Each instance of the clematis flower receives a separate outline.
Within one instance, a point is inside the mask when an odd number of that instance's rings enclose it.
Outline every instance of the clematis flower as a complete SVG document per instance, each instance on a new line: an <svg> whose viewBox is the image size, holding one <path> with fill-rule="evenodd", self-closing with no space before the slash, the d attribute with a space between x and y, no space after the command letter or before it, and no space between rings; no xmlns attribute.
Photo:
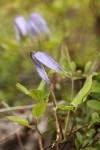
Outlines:
<svg viewBox="0 0 100 150"><path fill-rule="evenodd" d="M50 84L50 80L49 80L47 75L43 66L44 65L51 69L55 70L56 72L60 73L60 71L64 71L60 65L60 64L55 61L52 57L47 54L43 52L37 52L35 53L31 53L31 57L34 63L36 69L39 75L42 79L46 81L47 84Z"/></svg>
<svg viewBox="0 0 100 150"><path fill-rule="evenodd" d="M36 13L32 13L29 18L29 22L28 20L29 24L29 26L30 30L34 33L32 34L38 35L40 33L50 34L50 31L45 20L38 14Z"/></svg>
<svg viewBox="0 0 100 150"><path fill-rule="evenodd" d="M17 16L14 21L14 25L16 37L16 38L19 42L21 38L22 35L22 37L26 37L27 35L27 23L23 16Z"/></svg>

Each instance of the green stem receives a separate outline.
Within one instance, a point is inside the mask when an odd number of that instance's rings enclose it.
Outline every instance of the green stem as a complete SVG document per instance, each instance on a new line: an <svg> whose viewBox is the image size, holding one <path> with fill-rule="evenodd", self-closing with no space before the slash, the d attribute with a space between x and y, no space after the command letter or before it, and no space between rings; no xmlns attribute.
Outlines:
<svg viewBox="0 0 100 150"><path fill-rule="evenodd" d="M38 119L36 119L36 129L39 135L42 136L42 135L38 128Z"/></svg>
<svg viewBox="0 0 100 150"><path fill-rule="evenodd" d="M65 138L67 133L68 121L70 113L70 110L69 110L65 120L65 125L64 134L64 138Z"/></svg>
<svg viewBox="0 0 100 150"><path fill-rule="evenodd" d="M56 126L58 135L58 139L61 140L63 139L63 134L61 126L59 120L58 116L58 112L56 111L54 111L54 115L56 120ZM55 95L53 91L53 85L51 83L50 85L49 89L50 87L50 91L52 98L53 106L56 107L57 107Z"/></svg>
<svg viewBox="0 0 100 150"><path fill-rule="evenodd" d="M72 74L71 83L72 84L71 91L71 101L73 98L74 86L74 81L73 76Z"/></svg>
<svg viewBox="0 0 100 150"><path fill-rule="evenodd" d="M65 120L65 131L64 129L65 133L64 131L64 137L66 137L68 125L68 122L70 114L70 110L69 110ZM71 85L72 83L71 90L71 101L73 98L74 86L74 84L73 73L71 76Z"/></svg>

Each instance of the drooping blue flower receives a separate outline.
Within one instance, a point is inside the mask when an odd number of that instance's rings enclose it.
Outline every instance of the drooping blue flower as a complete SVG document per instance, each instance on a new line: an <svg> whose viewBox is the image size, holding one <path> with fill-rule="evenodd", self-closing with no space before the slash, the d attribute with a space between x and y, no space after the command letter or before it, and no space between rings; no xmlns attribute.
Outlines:
<svg viewBox="0 0 100 150"><path fill-rule="evenodd" d="M32 13L29 18L29 22L28 20L30 28L30 30L34 33L32 34L38 35L40 33L50 34L50 31L45 20L38 14L36 13Z"/></svg>
<svg viewBox="0 0 100 150"><path fill-rule="evenodd" d="M34 63L36 69L40 77L45 80L49 85L50 81L47 76L47 75L43 66L44 65L51 69L55 70L56 72L60 73L60 71L64 71L60 65L60 64L55 61L52 57L47 54L43 52L37 52L35 53L31 53L31 57Z"/></svg>
<svg viewBox="0 0 100 150"><path fill-rule="evenodd" d="M35 67L40 77L45 81L46 81L47 84L50 84L50 81L48 77L42 64L41 62L40 64L40 60L39 62L35 57L34 60L33 59Z"/></svg>
<svg viewBox="0 0 100 150"><path fill-rule="evenodd" d="M26 37L27 35L27 23L24 17L22 16L17 16L14 21L14 25L16 37L16 38L19 42L21 38L22 35L22 37Z"/></svg>

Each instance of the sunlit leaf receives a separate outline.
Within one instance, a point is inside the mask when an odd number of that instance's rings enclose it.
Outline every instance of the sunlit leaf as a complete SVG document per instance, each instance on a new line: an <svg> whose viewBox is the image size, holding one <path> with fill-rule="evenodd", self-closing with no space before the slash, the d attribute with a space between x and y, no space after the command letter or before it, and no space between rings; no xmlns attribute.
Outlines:
<svg viewBox="0 0 100 150"><path fill-rule="evenodd" d="M46 84L44 80L42 79L38 87L38 90L43 90L44 92Z"/></svg>
<svg viewBox="0 0 100 150"><path fill-rule="evenodd" d="M36 89L32 89L34 90L30 90L30 92L29 96L30 96L35 100L40 101L48 97L49 94L44 91L43 91Z"/></svg>
<svg viewBox="0 0 100 150"><path fill-rule="evenodd" d="M20 124L25 126L30 127L29 123L27 122L29 121L23 118L18 118L14 116L6 116L6 118L13 122Z"/></svg>
<svg viewBox="0 0 100 150"><path fill-rule="evenodd" d="M59 109L65 111L69 110L73 110L74 108L74 106L72 106L60 105L60 106L53 108L55 112L58 108Z"/></svg>
<svg viewBox="0 0 100 150"><path fill-rule="evenodd" d="M27 94L28 96L29 92L26 87L25 88L22 84L18 83L16 85L17 89L24 93L25 94Z"/></svg>
<svg viewBox="0 0 100 150"><path fill-rule="evenodd" d="M71 61L70 65L72 73L73 72L77 71L76 70L76 63L73 61Z"/></svg>
<svg viewBox="0 0 100 150"><path fill-rule="evenodd" d="M33 116L37 119L38 119L45 113L46 107L46 103L43 101L41 101L33 107L32 112Z"/></svg>
<svg viewBox="0 0 100 150"><path fill-rule="evenodd" d="M85 66L84 71L85 75L86 74L88 73L92 63L91 61L88 61Z"/></svg>
<svg viewBox="0 0 100 150"><path fill-rule="evenodd" d="M84 101L85 101L87 97L91 91L93 87L92 76L91 74L87 79L83 87L78 93L71 103L75 108L78 107L79 103L80 104Z"/></svg>

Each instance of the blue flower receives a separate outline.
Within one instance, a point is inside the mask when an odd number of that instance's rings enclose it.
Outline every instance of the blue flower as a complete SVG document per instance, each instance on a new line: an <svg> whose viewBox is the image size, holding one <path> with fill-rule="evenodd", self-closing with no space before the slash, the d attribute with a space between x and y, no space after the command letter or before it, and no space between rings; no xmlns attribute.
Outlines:
<svg viewBox="0 0 100 150"><path fill-rule="evenodd" d="M50 34L50 31L45 20L38 14L36 13L32 13L29 18L29 22L28 20L29 24L29 26L30 30L34 33L32 34L38 35L39 33L42 34L40 33Z"/></svg>
<svg viewBox="0 0 100 150"><path fill-rule="evenodd" d="M52 57L47 54L43 52L37 52L35 53L31 53L31 57L34 63L36 69L39 75L42 79L46 81L47 84L50 84L50 80L49 80L47 75L43 66L44 65L51 69L55 70L56 72L60 73L60 71L64 71L60 65L60 64L55 61Z"/></svg>
<svg viewBox="0 0 100 150"><path fill-rule="evenodd" d="M44 34L48 35L49 33L50 35L50 31L45 20L38 14L36 13L32 13L29 18L28 20L24 20L26 19L22 16L17 16L14 21L14 25L15 29L16 38L19 42L21 39L21 37L31 37L33 35L38 36L43 33Z"/></svg>
<svg viewBox="0 0 100 150"><path fill-rule="evenodd" d="M19 42L21 39L21 37L26 37L27 35L27 23L23 16L17 16L14 21L14 25L15 29L16 38Z"/></svg>

